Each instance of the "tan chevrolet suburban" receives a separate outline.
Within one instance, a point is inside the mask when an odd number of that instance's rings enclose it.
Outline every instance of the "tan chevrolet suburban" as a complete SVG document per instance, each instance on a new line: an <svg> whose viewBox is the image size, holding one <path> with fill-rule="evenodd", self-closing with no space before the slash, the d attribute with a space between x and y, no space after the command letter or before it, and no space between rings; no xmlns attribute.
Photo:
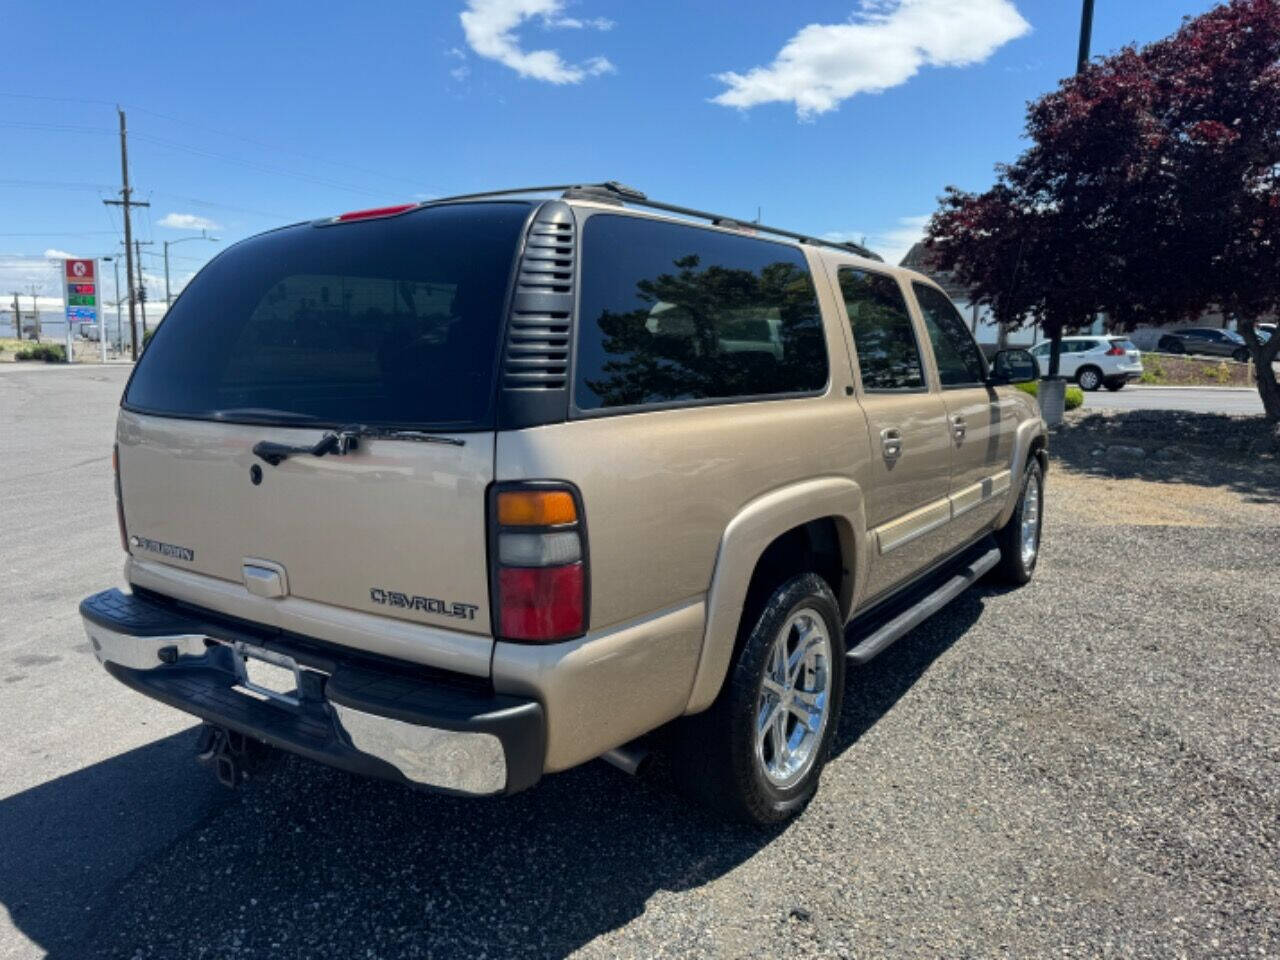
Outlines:
<svg viewBox="0 0 1280 960"><path fill-rule="evenodd" d="M174 304L125 388L115 444L118 515L129 588L86 598L80 609L98 661L127 687L203 719L197 752L234 786L266 745L418 787L475 795L512 793L596 757L633 771L653 743L669 751L676 780L690 795L735 818L764 823L788 818L813 796L839 720L846 670L865 662L988 572L1018 584L1031 578L1039 548L1047 433L1032 399L1008 385L1037 375L1026 351L1002 351L988 364L949 298L926 277L886 265L867 250L665 204L613 183L473 195L337 216L277 229L232 246L204 268Z"/></svg>

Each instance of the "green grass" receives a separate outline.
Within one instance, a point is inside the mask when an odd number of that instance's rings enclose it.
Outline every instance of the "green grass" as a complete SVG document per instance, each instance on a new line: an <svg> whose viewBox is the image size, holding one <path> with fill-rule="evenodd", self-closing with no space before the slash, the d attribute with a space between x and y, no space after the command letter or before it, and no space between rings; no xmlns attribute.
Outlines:
<svg viewBox="0 0 1280 960"><path fill-rule="evenodd" d="M1064 406L1067 411L1076 409L1082 406L1084 402L1084 394L1080 387L1069 385L1065 389ZM1038 380L1027 383L1017 384L1018 389L1032 396L1038 396Z"/></svg>

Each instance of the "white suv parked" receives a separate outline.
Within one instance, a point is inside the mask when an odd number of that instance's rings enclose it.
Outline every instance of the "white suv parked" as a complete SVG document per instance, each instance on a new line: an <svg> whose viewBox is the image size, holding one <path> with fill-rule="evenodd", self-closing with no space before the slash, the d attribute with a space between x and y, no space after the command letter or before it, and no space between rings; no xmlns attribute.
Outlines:
<svg viewBox="0 0 1280 960"><path fill-rule="evenodd" d="M1126 338L1110 336L1069 336L1062 338L1060 357L1060 374L1074 380L1086 391L1094 391L1103 386L1112 391L1120 390L1127 382L1139 379L1144 371L1137 346ZM1043 372L1048 370L1050 343L1046 341L1029 350L1036 358Z"/></svg>

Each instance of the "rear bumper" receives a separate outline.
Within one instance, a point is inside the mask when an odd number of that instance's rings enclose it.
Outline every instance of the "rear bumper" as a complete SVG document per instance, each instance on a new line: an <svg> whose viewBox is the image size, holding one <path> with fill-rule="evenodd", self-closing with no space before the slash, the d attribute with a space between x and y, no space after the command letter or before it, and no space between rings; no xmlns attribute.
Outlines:
<svg viewBox="0 0 1280 960"><path fill-rule="evenodd" d="M282 632L209 617L142 595L111 590L86 598L79 608L95 655L107 671L130 688L195 716L278 747L352 772L401 781L413 786L472 796L512 793L535 784L542 774L546 733L542 706L536 700L493 693L484 682L354 657ZM257 697L243 689L238 647L294 660L301 683L291 703Z"/></svg>

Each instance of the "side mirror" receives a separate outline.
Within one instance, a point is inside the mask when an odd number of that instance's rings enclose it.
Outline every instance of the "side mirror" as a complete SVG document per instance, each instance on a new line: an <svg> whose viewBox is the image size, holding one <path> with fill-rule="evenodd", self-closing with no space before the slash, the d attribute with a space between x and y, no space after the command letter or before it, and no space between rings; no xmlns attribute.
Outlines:
<svg viewBox="0 0 1280 960"><path fill-rule="evenodd" d="M1035 358L1029 351L1022 349L1006 349L997 352L992 361L989 383L993 385L1002 385L1032 382L1038 379L1040 374L1038 364Z"/></svg>

